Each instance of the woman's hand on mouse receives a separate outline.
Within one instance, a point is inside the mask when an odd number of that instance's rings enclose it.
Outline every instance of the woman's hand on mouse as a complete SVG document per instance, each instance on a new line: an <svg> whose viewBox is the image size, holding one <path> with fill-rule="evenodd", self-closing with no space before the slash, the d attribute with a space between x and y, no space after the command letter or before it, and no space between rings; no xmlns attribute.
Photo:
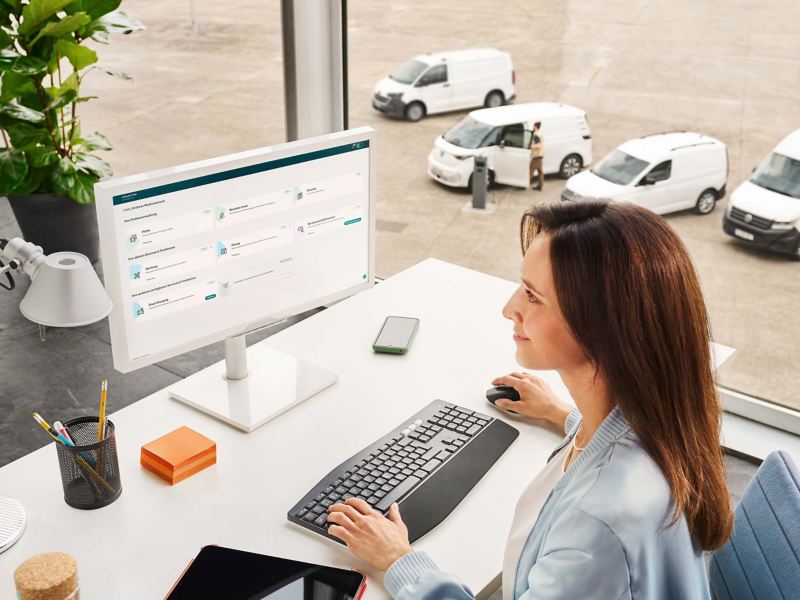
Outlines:
<svg viewBox="0 0 800 600"><path fill-rule="evenodd" d="M329 533L345 542L348 548L354 555L382 571L386 571L396 560L413 551L408 538L408 531L400 516L399 508L396 503L391 506L387 517L375 510L365 501L359 498L350 498L344 503L332 505L328 510Z"/></svg>
<svg viewBox="0 0 800 600"><path fill-rule="evenodd" d="M500 408L513 411L521 415L534 419L543 420L562 430L571 409L569 405L561 401L546 382L540 378L526 373L515 372L496 378L490 383L495 386L511 386L520 394L520 401L515 401L503 398L496 401L496 405Z"/></svg>

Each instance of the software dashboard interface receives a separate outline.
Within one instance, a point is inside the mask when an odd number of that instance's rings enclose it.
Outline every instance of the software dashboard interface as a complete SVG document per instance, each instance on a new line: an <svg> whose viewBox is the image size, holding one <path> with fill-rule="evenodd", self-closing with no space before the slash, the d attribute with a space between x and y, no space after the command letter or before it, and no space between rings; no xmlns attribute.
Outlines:
<svg viewBox="0 0 800 600"><path fill-rule="evenodd" d="M133 362L223 330L282 316L285 311L363 284L369 277L369 139L129 192L113 196L113 214L124 317L129 359Z"/></svg>

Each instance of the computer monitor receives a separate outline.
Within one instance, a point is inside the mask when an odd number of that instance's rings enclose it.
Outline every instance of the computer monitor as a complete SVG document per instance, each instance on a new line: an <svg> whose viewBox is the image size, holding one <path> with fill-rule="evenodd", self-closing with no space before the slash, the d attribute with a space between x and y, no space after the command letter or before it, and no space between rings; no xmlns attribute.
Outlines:
<svg viewBox="0 0 800 600"><path fill-rule="evenodd" d="M124 373L225 339L227 365L220 363L180 381L169 389L170 395L248 432L336 381L336 374L259 344L245 350L244 333L336 301L370 287L374 279L374 130L365 127L98 183L95 192L105 285L114 305L109 318L114 367Z"/></svg>

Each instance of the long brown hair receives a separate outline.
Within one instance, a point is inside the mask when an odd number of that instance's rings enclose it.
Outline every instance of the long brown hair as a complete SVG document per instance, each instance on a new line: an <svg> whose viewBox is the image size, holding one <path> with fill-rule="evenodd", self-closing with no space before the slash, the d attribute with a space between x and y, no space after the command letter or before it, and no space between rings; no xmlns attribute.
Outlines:
<svg viewBox="0 0 800 600"><path fill-rule="evenodd" d="M721 408L712 371L709 321L698 278L685 246L664 220L648 210L634 205L592 200L536 205L525 213L521 222L521 243L524 254L534 237L542 233L549 236L551 269L559 305L572 334L605 381L607 388L643 445L661 469L670 486L674 504L673 525L683 513L691 533L704 550L723 546L732 530L732 515L720 442Z"/></svg>

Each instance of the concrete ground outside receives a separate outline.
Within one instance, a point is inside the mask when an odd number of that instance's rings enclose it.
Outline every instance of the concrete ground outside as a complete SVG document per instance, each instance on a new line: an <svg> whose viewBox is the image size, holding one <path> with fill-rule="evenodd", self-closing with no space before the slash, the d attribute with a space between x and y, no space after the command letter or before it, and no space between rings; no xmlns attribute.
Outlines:
<svg viewBox="0 0 800 600"><path fill-rule="evenodd" d="M564 181L549 177L542 193L507 187L494 188L489 196L498 209L491 215L464 214L461 209L469 196L433 183L425 173L426 157L435 138L466 113L462 112L430 117L416 124L383 117L369 106L372 86L398 64L417 53L467 47L492 46L511 52L517 75L517 102L558 100L586 109L594 135L594 157L599 158L622 141L648 133L682 129L702 131L726 142L730 159L729 194L783 136L800 125L800 40L794 25L800 15L800 3L784 0L764 4L749 0L662 3L637 0L536 2L414 1L384 3L349 1L350 126L370 125L379 132L377 274L387 277L430 255L508 279L517 279L520 260L517 236L519 216L533 201L558 201ZM134 75L134 82L123 82L95 73L86 80L86 91L101 98L83 108L85 130L99 129L116 147L109 157L118 176L281 142L284 138L279 1L196 2L198 34L192 33L189 2L127 0L122 8L145 23L148 29L99 48L103 63ZM667 216L690 249L702 278L716 341L738 349L719 374L722 385L800 408L795 390L800 383L800 321L795 314L800 291L800 263L739 245L721 231L726 198L705 218L688 212Z"/></svg>

